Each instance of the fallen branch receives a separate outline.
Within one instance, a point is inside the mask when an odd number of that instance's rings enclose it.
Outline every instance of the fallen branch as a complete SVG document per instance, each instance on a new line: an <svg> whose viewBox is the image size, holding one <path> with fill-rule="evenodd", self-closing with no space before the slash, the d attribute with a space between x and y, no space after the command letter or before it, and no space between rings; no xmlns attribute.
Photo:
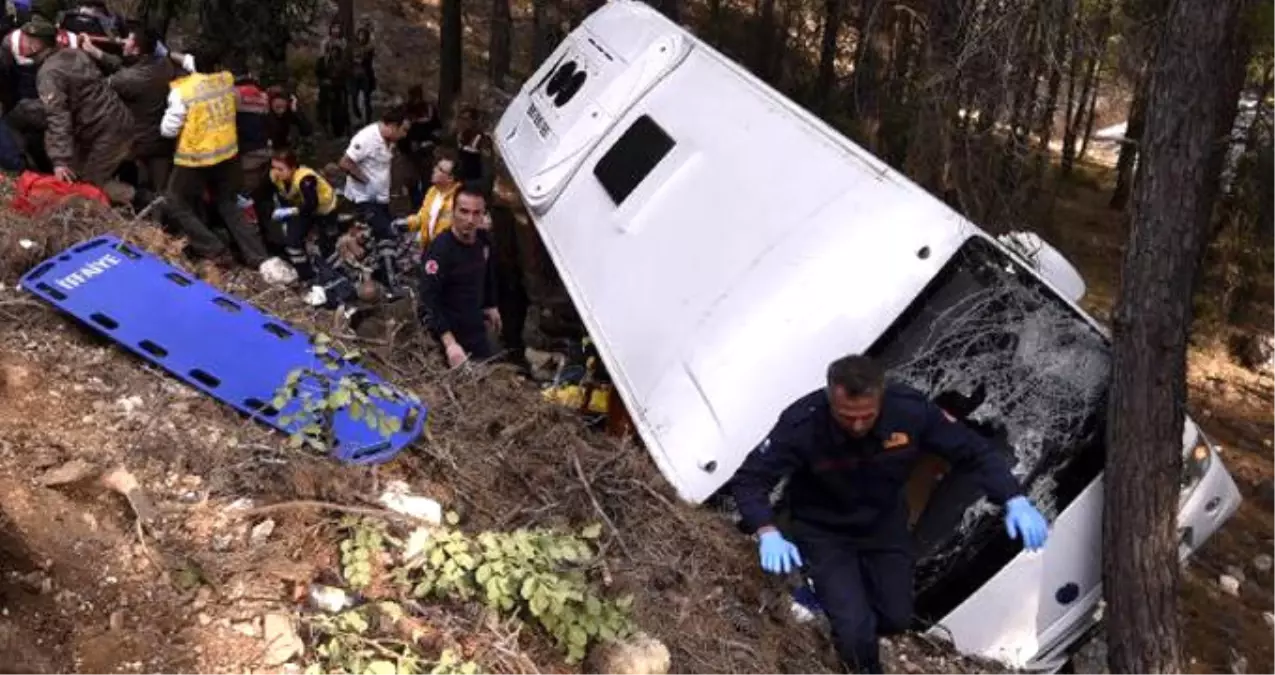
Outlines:
<svg viewBox="0 0 1275 675"><path fill-rule="evenodd" d="M576 473L595 510L604 521L629 559L633 559L632 553L617 527L601 506L590 486L588 478L581 465L578 454L575 448L571 448L571 458ZM572 439L576 445L585 445L581 439Z"/></svg>
<svg viewBox="0 0 1275 675"><path fill-rule="evenodd" d="M330 510L353 514L417 523L423 522L418 518L388 510L368 507L345 505L329 502L314 500L294 500L266 505L242 511L235 514L240 518L291 509L303 509L308 508Z"/></svg>

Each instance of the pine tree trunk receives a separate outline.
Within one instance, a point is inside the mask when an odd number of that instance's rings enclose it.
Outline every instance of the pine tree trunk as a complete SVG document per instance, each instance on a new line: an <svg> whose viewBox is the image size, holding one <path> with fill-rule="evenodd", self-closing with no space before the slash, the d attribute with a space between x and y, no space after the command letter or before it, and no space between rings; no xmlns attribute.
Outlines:
<svg viewBox="0 0 1275 675"><path fill-rule="evenodd" d="M1043 184L1044 175L1051 156L1050 144L1055 124L1064 62L1068 61L1067 47L1070 41L1070 32L1076 30L1073 19L1074 9L1074 0L1056 0L1061 5L1053 14L1054 22L1061 27L1055 40L1047 87L1046 99L1039 123L1040 153L1037 160L1036 190ZM1079 55L1073 53L1070 60L1075 61L1079 59Z"/></svg>
<svg viewBox="0 0 1275 675"><path fill-rule="evenodd" d="M836 75L835 69L838 52L838 40L844 19L846 0L825 0L824 7L823 28L821 38L820 57L815 84L815 99L818 103L820 110L826 112L831 99Z"/></svg>
<svg viewBox="0 0 1275 675"><path fill-rule="evenodd" d="M1131 103L1124 141L1121 147L1116 169L1116 185L1109 205L1112 209L1123 210L1127 204L1133 185L1139 150L1143 134L1147 103L1147 81L1151 78L1148 70L1141 76L1143 80L1136 89Z"/></svg>
<svg viewBox="0 0 1275 675"><path fill-rule="evenodd" d="M1091 90L1089 98L1086 107L1085 128L1082 136L1080 148L1076 156L1077 159L1083 160L1087 154L1094 130L1096 115L1096 106L1098 97L1097 82L1095 82L1095 88Z"/></svg>
<svg viewBox="0 0 1275 675"><path fill-rule="evenodd" d="M510 0L493 0L490 22L489 65L489 74L492 85L499 89L503 87L511 69L512 53L512 17L510 5Z"/></svg>
<svg viewBox="0 0 1275 675"><path fill-rule="evenodd" d="M556 13L548 0L538 0L532 3L533 13L532 17L533 31L532 60L536 69L547 59L554 49L553 36L555 29L555 19Z"/></svg>
<svg viewBox="0 0 1275 675"><path fill-rule="evenodd" d="M445 120L451 120L455 112L454 107L462 89L463 41L462 8L461 0L442 0L440 30L439 110Z"/></svg>
<svg viewBox="0 0 1275 675"><path fill-rule="evenodd" d="M1133 192L1132 223L1114 319L1112 381L1109 397L1103 519L1103 588L1106 596L1109 665L1112 672L1181 673L1182 661L1177 589L1180 571L1176 535L1185 397L1185 359L1193 287L1215 196L1222 149L1215 139L1233 117L1238 91L1229 91L1231 78L1217 78L1234 66L1239 48L1237 16L1243 0L1213 0L1172 3L1152 71L1155 75L1146 92L1143 161Z"/></svg>

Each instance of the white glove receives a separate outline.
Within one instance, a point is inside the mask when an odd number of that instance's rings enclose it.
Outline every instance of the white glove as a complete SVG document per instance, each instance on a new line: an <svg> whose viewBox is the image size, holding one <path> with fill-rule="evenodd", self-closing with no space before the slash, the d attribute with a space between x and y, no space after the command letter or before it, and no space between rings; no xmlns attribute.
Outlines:
<svg viewBox="0 0 1275 675"><path fill-rule="evenodd" d="M394 231L400 233L405 231L408 225L409 219L405 217L395 219L390 223Z"/></svg>
<svg viewBox="0 0 1275 675"><path fill-rule="evenodd" d="M306 303L312 306L318 307L323 305L328 301L323 287L319 286L312 286L310 290L304 299Z"/></svg>
<svg viewBox="0 0 1275 675"><path fill-rule="evenodd" d="M292 266L278 257L268 259L259 266L259 272L268 283L282 285L287 285L297 281L297 273Z"/></svg>
<svg viewBox="0 0 1275 675"><path fill-rule="evenodd" d="M272 220L277 221L284 220L292 217L298 215L299 209L295 207L286 207L284 208L278 208L273 211L272 216Z"/></svg>

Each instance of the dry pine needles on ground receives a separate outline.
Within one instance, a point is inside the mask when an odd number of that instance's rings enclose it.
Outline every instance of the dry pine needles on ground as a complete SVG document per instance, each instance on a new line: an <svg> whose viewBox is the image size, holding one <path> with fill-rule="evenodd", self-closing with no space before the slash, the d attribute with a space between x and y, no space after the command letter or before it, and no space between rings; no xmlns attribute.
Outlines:
<svg viewBox="0 0 1275 675"><path fill-rule="evenodd" d="M793 622L783 585L760 574L753 544L718 513L680 503L645 451L633 440L618 441L590 432L576 415L543 399L535 386L506 366L477 364L446 370L437 349L416 330L410 309L384 311L376 334L352 330L336 313L311 309L291 290L268 287L252 273L238 272L210 281L305 330L329 334L340 343L367 351L365 364L428 402L431 417L426 437L389 464L375 469L342 466L328 460L286 454L280 439L205 398L194 398L206 424L223 427L243 440L226 453L170 456L140 434L128 454L149 451L205 475L212 491L228 495L250 494L260 500L315 499L351 503L369 500L385 477L405 477L417 492L434 497L461 513L465 530L505 530L535 526L577 527L590 522L603 522L600 580L615 594L634 593L637 625L669 646L674 670L685 672L826 672L835 665L826 636L816 627ZM7 286L38 261L91 237L111 232L179 264L180 245L151 225L71 207L37 221L0 213L0 278ZM894 643L886 652L905 655L898 670L959 672L985 669L911 638ZM68 320L30 297L1 308L8 330L62 331ZM308 528L307 548L335 543L334 527ZM113 368L145 368L118 348L109 350ZM525 657L489 666L511 671L529 670ZM483 622L466 620L457 625L477 626ZM273 461L251 461L265 454Z"/></svg>

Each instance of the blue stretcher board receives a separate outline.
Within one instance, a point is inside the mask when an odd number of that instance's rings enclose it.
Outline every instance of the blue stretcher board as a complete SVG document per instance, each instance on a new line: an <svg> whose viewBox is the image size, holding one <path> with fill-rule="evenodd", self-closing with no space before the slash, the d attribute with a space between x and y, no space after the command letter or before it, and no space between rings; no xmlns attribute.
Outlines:
<svg viewBox="0 0 1275 675"><path fill-rule="evenodd" d="M278 412L270 405L277 390L295 368L312 368L335 379L360 373L373 383L401 393L373 372L344 361L338 371L327 371L314 355L311 336L143 250L109 235L93 238L39 264L20 279L22 288L74 317L191 386L268 426L292 435L302 422L278 423L281 417L294 416L301 404L294 399ZM335 443L330 453L342 462L371 465L389 460L420 435L428 415L424 404L372 399L382 411L401 420L401 430L387 437L342 409L333 420Z"/></svg>

